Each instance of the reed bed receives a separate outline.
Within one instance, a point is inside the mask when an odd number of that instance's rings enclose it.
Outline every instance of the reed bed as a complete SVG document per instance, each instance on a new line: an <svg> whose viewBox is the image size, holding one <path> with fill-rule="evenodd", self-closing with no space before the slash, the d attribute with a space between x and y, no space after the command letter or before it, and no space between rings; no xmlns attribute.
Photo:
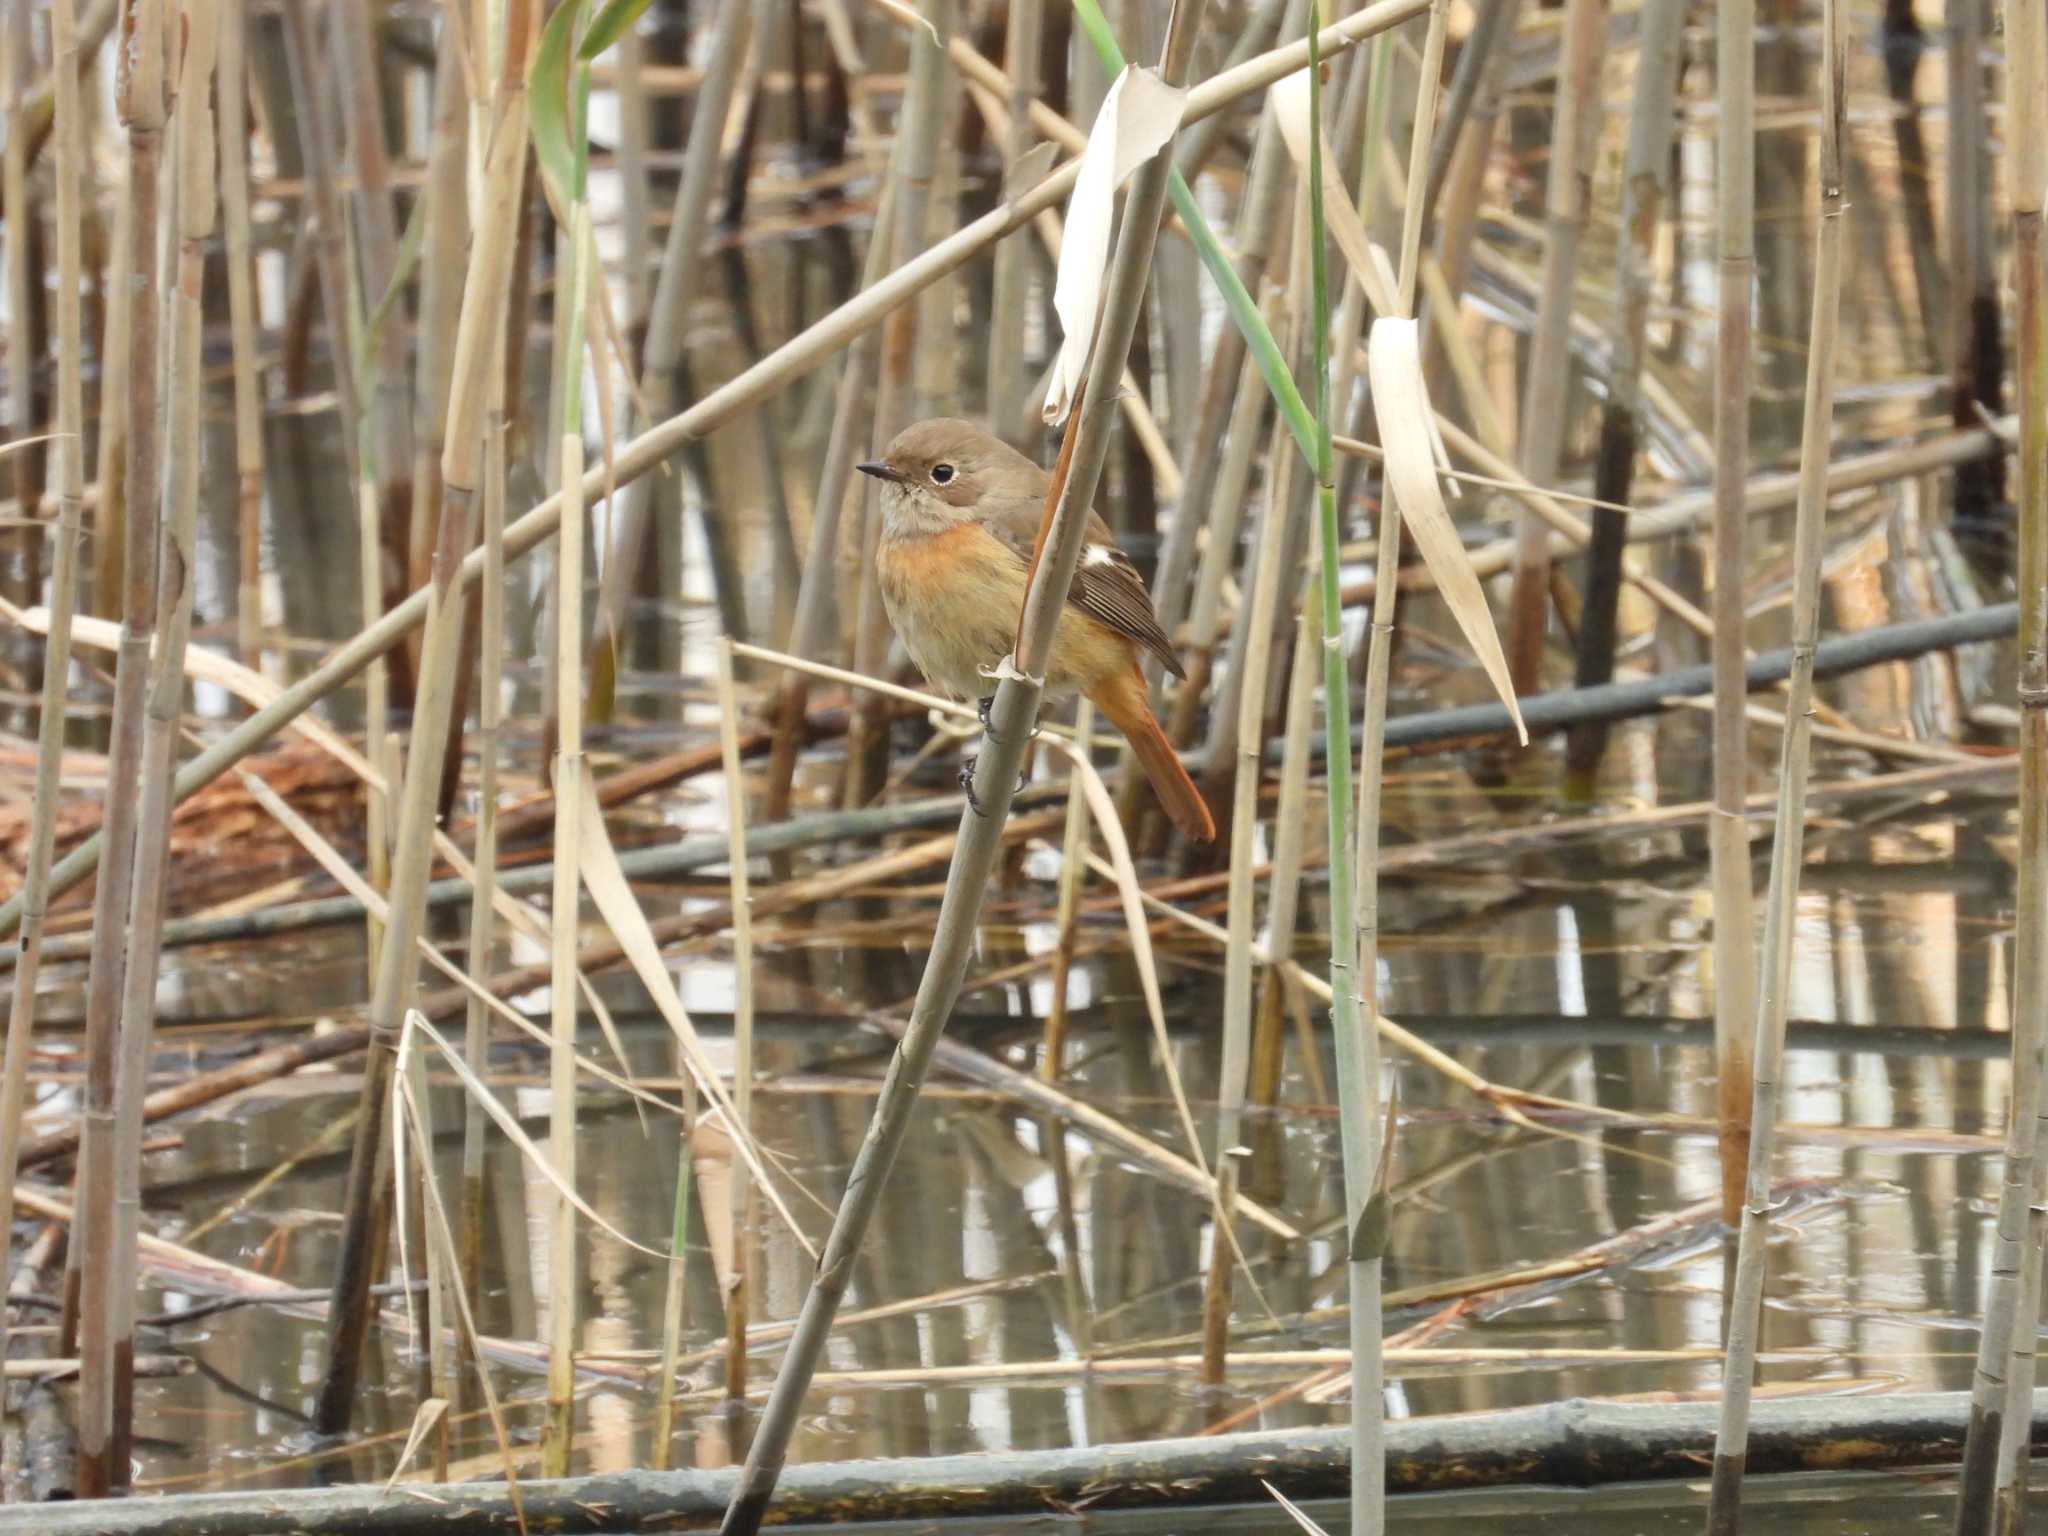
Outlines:
<svg viewBox="0 0 2048 1536"><path fill-rule="evenodd" d="M1352 1531L1385 1530L1389 1416L1426 1417L1501 1378L1548 1397L1664 1391L1717 1405L1708 1530L1738 1530L1753 1397L1949 1379L1945 1355L1791 1334L1761 1298L1889 1197L1871 1175L1774 1170L1781 1142L1942 1157L1997 1148L1995 1218L1954 1170L1915 1261L1982 1317L1957 1530L2022 1529L2048 1169L2041 1141L2048 847L2048 464L2039 252L2048 59L2037 7L2004 18L2004 112L1988 111L1985 12L1957 10L1944 69L1895 48L1881 76L1896 122L1864 123L1866 14L1835 1L1716 10L1432 1L498 0L413 11L352 0L51 0L11 7L0 40L1 465L1 929L15 936L0 1092L0 1171L13 1195L2 1410L34 1452L8 1497L267 1479L442 1480L520 1474L737 1466L725 1531L772 1521L784 1462L856 1449L954 1449L1046 1401L1092 1444L1343 1420ZM930 690L887 620L881 487L854 470L932 415L967 417L1052 471L983 711ZM1145 693L1218 823L1213 845L1176 837L1104 712L1057 698L1056 640L1101 561L1098 526L1130 555L1186 676L1144 660ZM1943 1010L1938 1030L1882 1030L1892 1086L1968 1102L1900 1127L1802 1123L1808 1011L1880 1023L1900 998ZM355 1448L260 1446L196 1469L169 1449L180 1412L227 1419L231 1391ZM162 1361L201 1319L296 1373L269 1393ZM1720 1288L1727 1335L1643 1320L1636 1295L1667 1272ZM1900 959L1853 894L1872 886L1951 941L1952 967ZM1711 1021L1714 1053L1643 1071L1604 1032ZM276 1115L291 1131L245 1185L211 1168L208 1136ZM1603 1288L1601 1312L1503 1344L1479 1331L1511 1310ZM1468 1017L1521 1042L1469 1050L1445 1043Z"/></svg>

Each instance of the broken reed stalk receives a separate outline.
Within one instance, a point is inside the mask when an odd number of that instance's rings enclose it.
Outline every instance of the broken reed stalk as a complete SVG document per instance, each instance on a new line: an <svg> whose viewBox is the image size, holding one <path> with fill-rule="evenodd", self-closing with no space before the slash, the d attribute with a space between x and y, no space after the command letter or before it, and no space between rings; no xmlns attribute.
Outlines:
<svg viewBox="0 0 2048 1536"><path fill-rule="evenodd" d="M715 683L719 707L722 774L725 782L733 961L733 1104L740 1135L751 1135L754 1067L754 985L744 780L742 776L731 639L722 636L717 647ZM724 1279L727 1346L725 1357L727 1397L743 1400L747 1389L747 1333L750 1304L748 1252L752 1233L754 1204L750 1171L742 1158L732 1159L731 1185L732 1273Z"/></svg>
<svg viewBox="0 0 2048 1536"><path fill-rule="evenodd" d="M498 769L503 708L504 592L504 533L508 425L504 408L502 366L490 369L496 395L488 415L484 456L483 550L485 563L480 596L480 679L477 726L473 738L478 756L477 806L474 847L475 891L467 943L467 969L472 976L489 976L494 945L494 897L497 885ZM481 1296L483 1263L484 1151L485 1114L472 1095L464 1095L462 1177L457 1280L473 1307ZM466 1060L480 1082L487 1082L490 1040L489 1014L481 997L468 1001L464 1044Z"/></svg>
<svg viewBox="0 0 2048 1536"><path fill-rule="evenodd" d="M561 813L555 819L553 889L550 917L552 955L549 1160L564 1185L573 1189L576 1181L576 1039L578 1020L577 961L581 816ZM582 802L584 766L582 718L582 624L583 510L581 488L583 445L580 431L570 430L561 437L559 462L565 499L561 533L557 541L556 642L560 691L557 701L558 734L553 786L560 806L573 808ZM567 1476L574 1442L574 1352L579 1295L576 1208L567 1195L557 1190L553 1200L549 1257L547 1422L543 1437L543 1476ZM574 264L580 281L587 253L588 207L579 200L573 215ZM578 330L572 306L571 337Z"/></svg>
<svg viewBox="0 0 2048 1536"><path fill-rule="evenodd" d="M55 443L57 514L51 582L49 638L45 646L36 767L23 886L23 917L15 962L0 1087L0 1198L11 1198L18 1172L48 884L59 804L59 775L66 734L72 620L78 591L84 470L81 316L81 190L86 157L77 68L78 42L74 0L52 0L50 19L55 92L54 213L57 268ZM0 1361L8 1356L8 1308L0 1303ZM7 1258L0 1254L0 1291L5 1289Z"/></svg>
<svg viewBox="0 0 2048 1536"><path fill-rule="evenodd" d="M617 449L611 464L586 471L584 495L595 498L648 474L685 443L694 442L809 370L929 284L1053 206L1072 190L1080 166L1076 159L890 272L886 279L848 301L677 415L659 423ZM389 609L376 625L344 643L265 706L201 750L179 770L173 794L180 803L350 680L428 619L436 591L430 583ZM1198 122L1304 68L1309 46L1305 40L1274 48L1189 90L1183 123ZM1323 30L1317 45L1325 57L1425 11L1428 0L1377 0ZM554 536L562 498L551 494L506 528L505 552L510 559L525 555ZM100 865L106 842L97 832L81 841L51 872L49 894L55 898L92 874ZM482 551L472 551L450 574L450 582L475 583L483 567ZM21 895L0 903L0 935L12 934L21 919Z"/></svg>
<svg viewBox="0 0 2048 1536"><path fill-rule="evenodd" d="M1641 19L1624 180L1616 279L1620 313L1602 413L1593 496L1624 505L1630 497L1638 445L1638 414L1649 310L1654 282L1654 244L1663 218L1676 122L1674 108L1685 7L1682 0L1646 0ZM1611 507L1594 508L1577 644L1576 687L1597 686L1613 679L1626 533L1626 514ZM1608 737L1604 723L1574 728L1566 743L1566 799L1590 802Z"/></svg>
<svg viewBox="0 0 2048 1536"><path fill-rule="evenodd" d="M2015 1425L2031 1418L2019 1393L2033 1387L2044 1181L2048 1183L2048 1124L2042 1117L2048 1066L2048 808L2048 314L2044 278L2043 189L2048 180L2048 18L2035 0L2005 5L2009 124L2005 148L2014 227L2015 342L2020 432L2018 557L2020 754L2017 926L2010 985L2012 1076L1993 1262L1978 1350L1955 1530L1962 1536L2022 1528L2028 1434Z"/></svg>
<svg viewBox="0 0 2048 1536"><path fill-rule="evenodd" d="M1814 658L1820 627L1820 582L1846 207L1843 195L1846 65L1840 0L1823 0L1820 94L1820 207L1801 447L1801 489L1795 520L1793 567L1793 645L1767 906L1758 963L1752 1113L1747 1179L1732 1300L1728 1310L1727 1347L1707 1521L1708 1536L1734 1536L1739 1530L1750 1409L1760 1338L1771 1207L1771 1174L1804 835Z"/></svg>
<svg viewBox="0 0 2048 1536"><path fill-rule="evenodd" d="M115 103L127 137L130 235L124 283L131 352L125 382L128 418L123 471L125 490L122 629L117 663L102 834L110 851L95 889L92 958L87 981L84 1108L79 1170L80 1207L70 1250L76 1292L67 1273L67 1334L76 1329L82 1371L76 1402L79 1494L102 1498L117 1485L113 1456L119 1363L114 1356L114 1283L117 1044L141 778L144 690L156 600L159 520L161 512L158 341L159 173L168 108L165 16L161 0L137 0L125 16Z"/></svg>
<svg viewBox="0 0 2048 1536"><path fill-rule="evenodd" d="M233 360L237 516L238 587L236 609L238 647L243 663L259 668L263 641L261 519L264 474L263 399L259 352L261 322L251 238L246 6L230 2L221 14L218 27L218 107L220 127L220 174Z"/></svg>
<svg viewBox="0 0 2048 1536"><path fill-rule="evenodd" d="M1025 399L1028 388L1024 359L1024 323L1035 265L1029 246L1019 240L998 245L994 261L993 292L986 392L991 426L996 435L1017 446L1032 446L1039 433L1039 424L1025 420ZM1007 101L1008 122L1003 148L1003 166L1010 175L1038 139L1031 125L1030 108L1039 95L1040 55L1043 34L1044 0L1009 0L1003 60L1010 86Z"/></svg>
<svg viewBox="0 0 2048 1536"><path fill-rule="evenodd" d="M473 537L483 416L509 292L517 208L527 152L525 64L532 18L530 0L509 0L502 73L496 84L482 206L463 295L442 474L445 501L423 608L425 624L413 732L398 816L388 925L376 975L370 1018L373 1031L359 1094L359 1116L343 1200L343 1231L328 1322L328 1359L315 1410L315 1425L328 1434L342 1431L350 1420L360 1359L370 1321L369 1288L388 1218L389 1154L382 1134L396 1040L418 985L415 945L423 925L425 889L433 857L431 836L463 622L461 586ZM557 519L565 498L550 498Z"/></svg>
<svg viewBox="0 0 2048 1536"><path fill-rule="evenodd" d="M685 356L689 306L695 294L706 229L706 215L715 186L732 92L746 54L752 19L751 0L718 0L703 77L693 103L686 150L649 310L640 371L640 395L656 423L673 410L678 370ZM604 563L593 657L592 700L600 718L608 717L619 659L618 650L630 580L640 568L651 525L656 480L642 477L628 480L612 515L612 558Z"/></svg>
<svg viewBox="0 0 2048 1536"><path fill-rule="evenodd" d="M1715 912L1713 947L1717 1111L1723 1222L1731 1234L1738 1230L1748 1174L1756 954L1753 944L1753 880L1749 845L1746 652L1747 541L1751 374L1751 312L1755 273L1754 218L1755 186L1755 0L1720 0L1716 10L1717 170L1716 204L1717 310L1713 397L1715 450L1712 513L1713 802L1708 841ZM1726 1245L1723 1322L1725 1334L1734 1256L1733 1238Z"/></svg>
<svg viewBox="0 0 2048 1536"><path fill-rule="evenodd" d="M1569 350L1571 312L1579 249L1589 214L1595 141L1600 119L1599 88L1606 19L1606 0L1566 0L1546 193L1545 239L1538 318L1531 342L1519 431L1519 468L1538 486L1557 482L1572 368ZM1551 562L1548 530L1534 512L1523 506L1516 515L1517 546L1507 628L1507 652L1514 689L1519 694L1538 691L1548 622Z"/></svg>
<svg viewBox="0 0 2048 1536"><path fill-rule="evenodd" d="M141 782L129 903L115 1094L114 1226L111 1259L116 1398L109 1472L116 1488L129 1483L137 1241L140 1228L142 1125L154 1034L159 957L168 871L172 773L183 721L184 659L192 621L201 439L203 290L207 248L214 230L216 143L210 95L215 77L215 0L187 0L181 18L184 49L173 121L174 276L167 311L170 328L162 431L166 512L161 528L154 645L141 744Z"/></svg>
<svg viewBox="0 0 2048 1536"><path fill-rule="evenodd" d="M724 1536L751 1536L761 1525L856 1256L912 1117L919 1089L963 981L982 902L999 850L1019 770L1032 732L1053 635L1067 597L1105 462L1132 335L1144 311L1143 298L1166 200L1172 137L1163 149L1137 171L1128 188L1084 385L1068 422L1065 443L1051 480L1036 560L1024 598L1015 653L1003 671L975 778L974 793L987 814L964 811L931 948L912 1013L891 1064L824 1251L721 1527ZM1168 21L1160 73L1169 86L1184 82L1206 0L1177 0Z"/></svg>

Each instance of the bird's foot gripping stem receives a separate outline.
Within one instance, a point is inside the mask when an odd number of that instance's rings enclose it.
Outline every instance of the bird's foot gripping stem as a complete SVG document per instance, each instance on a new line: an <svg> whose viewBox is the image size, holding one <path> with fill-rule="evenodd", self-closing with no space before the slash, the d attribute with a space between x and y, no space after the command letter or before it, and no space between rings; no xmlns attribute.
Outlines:
<svg viewBox="0 0 2048 1536"><path fill-rule="evenodd" d="M985 819L986 814L979 802L974 789L974 779L979 757L970 755L962 758L958 776L958 784L965 795L969 807L976 816ZM1020 771L1016 792L1021 793L1029 781L1029 771Z"/></svg>

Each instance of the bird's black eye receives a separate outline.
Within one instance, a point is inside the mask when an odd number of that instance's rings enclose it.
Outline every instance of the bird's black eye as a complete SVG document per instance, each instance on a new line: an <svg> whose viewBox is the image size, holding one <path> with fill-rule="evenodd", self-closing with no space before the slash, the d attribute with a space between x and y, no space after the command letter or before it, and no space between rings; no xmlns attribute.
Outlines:
<svg viewBox="0 0 2048 1536"><path fill-rule="evenodd" d="M956 472L953 465L946 463L941 463L934 466L930 472L930 476L934 484L942 486L952 481Z"/></svg>

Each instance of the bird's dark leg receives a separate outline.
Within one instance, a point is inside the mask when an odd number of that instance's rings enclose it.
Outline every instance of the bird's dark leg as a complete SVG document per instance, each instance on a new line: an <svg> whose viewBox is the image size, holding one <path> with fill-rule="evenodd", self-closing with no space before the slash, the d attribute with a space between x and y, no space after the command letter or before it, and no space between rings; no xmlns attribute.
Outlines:
<svg viewBox="0 0 2048 1536"><path fill-rule="evenodd" d="M1000 739L993 732L991 724L991 713L995 700L994 695L979 698L977 705L977 714L985 736L990 742L1000 744Z"/></svg>
<svg viewBox="0 0 2048 1536"><path fill-rule="evenodd" d="M962 758L958 776L958 783L966 797L969 808L978 817L985 819L986 814L980 806L974 790L974 778L978 757L969 755Z"/></svg>

